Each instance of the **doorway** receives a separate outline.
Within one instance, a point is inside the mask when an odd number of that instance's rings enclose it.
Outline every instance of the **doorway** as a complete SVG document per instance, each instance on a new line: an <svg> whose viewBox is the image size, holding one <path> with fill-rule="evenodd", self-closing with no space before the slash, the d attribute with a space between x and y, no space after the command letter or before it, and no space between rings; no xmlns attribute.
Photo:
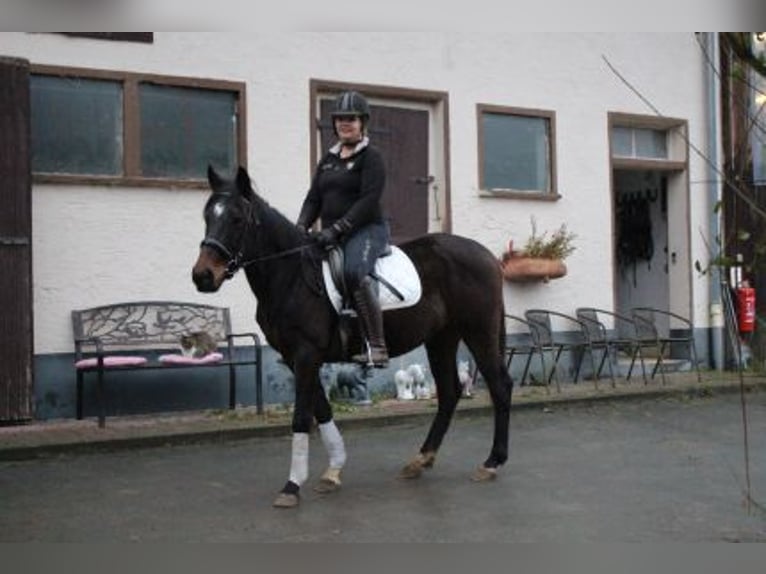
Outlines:
<svg viewBox="0 0 766 574"><path fill-rule="evenodd" d="M312 169L318 160L335 141L330 115L337 95L341 90L354 89L364 94L370 104L371 112L369 131L371 143L380 150L386 164L386 184L383 197L383 206L390 225L392 243L397 244L430 232L451 230L450 218L446 134L447 95L443 93L362 85L353 85L311 80L312 116L315 120L316 129L312 138Z"/></svg>
<svg viewBox="0 0 766 574"><path fill-rule="evenodd" d="M15 423L34 418L32 251L32 209L30 147L29 62L21 59L0 58L0 170L3 186L3 203L0 209L0 268L3 272L0 276L0 345L3 359L0 365L0 424Z"/></svg>
<svg viewBox="0 0 766 574"><path fill-rule="evenodd" d="M691 262L688 209L688 186L686 172L677 170L614 168L613 175L615 310L619 313L630 316L632 308L644 306L668 311L692 319L691 280ZM678 327L666 316L657 316L658 327L666 332Z"/></svg>
<svg viewBox="0 0 766 574"><path fill-rule="evenodd" d="M658 171L638 170L614 170L615 241L616 287L616 312L629 315L632 307L647 306L663 309L669 309L669 262L667 176Z"/></svg>
<svg viewBox="0 0 766 574"><path fill-rule="evenodd" d="M609 112L608 122L611 163L613 231L614 310L629 317L633 307L646 306L674 313L692 320L692 273L690 229L690 188L688 172L688 123L685 119ZM659 324L659 328L665 330L685 327L681 324Z"/></svg>

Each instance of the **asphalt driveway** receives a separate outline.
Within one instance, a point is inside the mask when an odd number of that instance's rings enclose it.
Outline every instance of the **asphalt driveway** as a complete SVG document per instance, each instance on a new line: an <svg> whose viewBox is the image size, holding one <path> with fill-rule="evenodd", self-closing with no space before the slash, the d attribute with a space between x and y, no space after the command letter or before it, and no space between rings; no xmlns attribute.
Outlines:
<svg viewBox="0 0 766 574"><path fill-rule="evenodd" d="M468 479L473 468L488 454L492 419L485 416L455 419L434 467L416 482L397 479L398 470L417 450L428 429L424 422L397 424L384 428L350 428L345 434L349 457L341 492L323 497L306 488L299 509L285 511L271 508L272 499L288 475L291 437L256 438L226 442L69 455L0 464L0 541L414 541L766 541L766 513L756 504L744 505L745 474L740 400L736 393L696 399L671 398L560 405L552 409L519 410L513 413L511 458L493 483L475 484ZM766 505L766 392L748 394L751 493L756 502ZM311 482L322 473L326 458L317 436L311 436Z"/></svg>

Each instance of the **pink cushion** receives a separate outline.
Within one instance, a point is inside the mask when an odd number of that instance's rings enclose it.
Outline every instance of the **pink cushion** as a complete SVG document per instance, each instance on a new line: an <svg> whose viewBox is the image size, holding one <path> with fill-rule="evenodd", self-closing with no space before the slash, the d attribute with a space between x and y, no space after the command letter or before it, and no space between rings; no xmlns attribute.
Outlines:
<svg viewBox="0 0 766 574"><path fill-rule="evenodd" d="M144 357L136 356L106 356L104 359L104 367L133 366L145 364L148 360ZM74 367L81 369L95 367L98 365L98 358L88 358L76 362Z"/></svg>
<svg viewBox="0 0 766 574"><path fill-rule="evenodd" d="M196 358L179 354L169 354L160 356L158 361L170 364L189 365L206 364L218 362L223 359L223 355L218 352L213 352L199 358Z"/></svg>

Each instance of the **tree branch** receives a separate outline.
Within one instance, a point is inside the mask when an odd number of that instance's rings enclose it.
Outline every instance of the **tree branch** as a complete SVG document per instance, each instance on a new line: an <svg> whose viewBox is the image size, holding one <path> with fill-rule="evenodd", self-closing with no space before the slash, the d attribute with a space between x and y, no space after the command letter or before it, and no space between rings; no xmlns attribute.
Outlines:
<svg viewBox="0 0 766 574"><path fill-rule="evenodd" d="M721 38L726 42L741 61L749 66L762 77L766 77L766 61L762 55L756 55L753 50L750 32L739 32L735 33L720 33Z"/></svg>
<svg viewBox="0 0 766 574"><path fill-rule="evenodd" d="M712 162L683 132L679 130L679 134L694 152L721 177L724 182L742 201L746 203L751 210L762 218L766 220L766 212L743 190ZM659 117L664 117L657 107L649 100L622 75L602 53L602 58L613 73L632 91Z"/></svg>

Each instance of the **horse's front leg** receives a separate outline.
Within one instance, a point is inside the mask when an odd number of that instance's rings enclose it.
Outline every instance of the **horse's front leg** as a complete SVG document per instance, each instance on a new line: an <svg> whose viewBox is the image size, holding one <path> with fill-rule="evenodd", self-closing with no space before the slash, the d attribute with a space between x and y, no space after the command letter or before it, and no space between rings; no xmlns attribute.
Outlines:
<svg viewBox="0 0 766 574"><path fill-rule="evenodd" d="M293 363L293 371L295 379L295 397L292 424L292 449L290 470L288 480L273 503L274 507L285 508L291 508L297 506L299 502L300 488L307 479L309 471L309 437L314 411L314 401L317 391L322 393L321 384L319 380L319 369L321 365L318 354L306 352L297 356Z"/></svg>
<svg viewBox="0 0 766 574"><path fill-rule="evenodd" d="M328 466L314 489L317 493L326 494L337 491L341 485L340 475L346 460L346 450L342 436L333 419L331 406L320 383L314 402L314 415L317 421L321 438L328 456Z"/></svg>

